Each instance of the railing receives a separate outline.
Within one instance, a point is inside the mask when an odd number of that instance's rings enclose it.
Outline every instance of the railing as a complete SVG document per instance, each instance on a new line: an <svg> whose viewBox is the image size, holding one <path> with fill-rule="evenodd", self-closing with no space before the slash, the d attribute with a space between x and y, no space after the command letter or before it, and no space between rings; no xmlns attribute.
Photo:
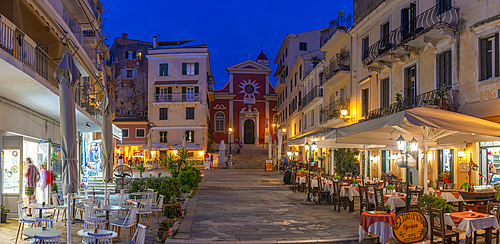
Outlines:
<svg viewBox="0 0 500 244"><path fill-rule="evenodd" d="M341 117L341 115L340 111L344 109L345 109L349 111L350 105L350 99L340 98L326 106L321 110L322 118L322 123L325 123L329 121L337 119Z"/></svg>
<svg viewBox="0 0 500 244"><path fill-rule="evenodd" d="M320 42L320 47L322 47L337 31L338 30L344 30L344 31L348 29L352 26L352 16L351 14L345 17L339 16L335 19L335 20L330 23L330 26L321 31Z"/></svg>
<svg viewBox="0 0 500 244"><path fill-rule="evenodd" d="M410 40L419 34L436 27L438 25L443 25L454 29L458 29L459 20L458 9L445 4L438 4L425 11L416 17L414 20L406 22L375 43L370 46L369 49L364 51L362 57L364 65L367 65L386 52Z"/></svg>
<svg viewBox="0 0 500 244"><path fill-rule="evenodd" d="M57 89L59 88L59 83L53 75L57 66L55 62L42 49L38 48L33 40L23 33L14 30L13 28L17 28L7 19L2 15L0 15L0 48L21 62L27 67L45 79L46 81ZM11 26L9 27L6 23L7 23Z"/></svg>
<svg viewBox="0 0 500 244"><path fill-rule="evenodd" d="M308 104L317 97L322 97L323 95L323 90L317 86L315 86L310 92L303 97L304 98L299 99L299 109L300 109Z"/></svg>
<svg viewBox="0 0 500 244"><path fill-rule="evenodd" d="M400 101L389 105L389 106L369 111L368 116L367 114L366 119L372 119L385 116L399 112L409 109L421 106L437 106L441 109L451 111L457 111L457 107L459 106L459 94L457 90L452 90L451 85L446 87L440 88L418 95L413 98L400 99Z"/></svg>
<svg viewBox="0 0 500 244"><path fill-rule="evenodd" d="M102 123L102 115L100 110L95 100L90 94L89 89L90 91L89 87L83 86L85 87L81 87L78 83L75 90L75 103L77 104L87 112L98 121Z"/></svg>
<svg viewBox="0 0 500 244"><path fill-rule="evenodd" d="M168 93L166 94L154 94L154 102L157 103L170 103L189 102L200 102L200 97L198 93Z"/></svg>
<svg viewBox="0 0 500 244"><path fill-rule="evenodd" d="M80 28L76 19L65 6L61 0L48 0L52 5L58 14L63 18L66 23L70 28L71 32L75 35L77 40L86 53L89 57L94 67L98 68L96 50L91 46L84 33ZM94 30L88 30L93 31ZM89 34L89 32L86 33ZM95 31L94 34L95 37Z"/></svg>
<svg viewBox="0 0 500 244"><path fill-rule="evenodd" d="M345 64L342 61L335 59L332 63L324 69L324 74L323 74L325 82L326 82L331 78L336 75L341 71L350 71L350 66Z"/></svg>
<svg viewBox="0 0 500 244"><path fill-rule="evenodd" d="M207 79L207 88L209 92L213 92L214 90L214 82L215 84L213 77L209 76Z"/></svg>

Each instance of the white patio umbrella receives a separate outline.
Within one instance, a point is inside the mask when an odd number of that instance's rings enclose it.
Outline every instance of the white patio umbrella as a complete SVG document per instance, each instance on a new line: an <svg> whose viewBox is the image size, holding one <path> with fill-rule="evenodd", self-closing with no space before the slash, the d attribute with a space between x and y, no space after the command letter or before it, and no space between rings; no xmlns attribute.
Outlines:
<svg viewBox="0 0 500 244"><path fill-rule="evenodd" d="M272 136L273 135L269 134L268 143L268 155L269 159L272 159Z"/></svg>
<svg viewBox="0 0 500 244"><path fill-rule="evenodd" d="M153 139L152 131L149 131L147 137L147 148L148 152L149 160L151 160L152 142L152 137Z"/></svg>
<svg viewBox="0 0 500 244"><path fill-rule="evenodd" d="M62 186L63 194L68 196L67 201L70 202L70 193L75 192L78 187L78 177L76 133L76 125L74 89L76 81L81 76L71 54L66 53L61 60L61 61L55 71L54 76L60 82L59 86L60 108L60 123L61 145L62 169ZM68 215L67 220L67 243L71 243L71 213L70 208L71 204L67 204L68 208L67 211Z"/></svg>
<svg viewBox="0 0 500 244"><path fill-rule="evenodd" d="M101 128L102 140L102 146L101 151L102 163L103 180L105 183L105 194L107 191L107 183L113 182L113 173L112 175L113 167L113 148L112 119L113 113L115 110L115 104L109 92L106 92L102 100L100 105L100 109L102 114L102 124Z"/></svg>
<svg viewBox="0 0 500 244"><path fill-rule="evenodd" d="M277 156L278 172L279 170L280 161L281 155L281 151L282 137L283 135L282 130L278 130L277 137L278 137L277 150Z"/></svg>

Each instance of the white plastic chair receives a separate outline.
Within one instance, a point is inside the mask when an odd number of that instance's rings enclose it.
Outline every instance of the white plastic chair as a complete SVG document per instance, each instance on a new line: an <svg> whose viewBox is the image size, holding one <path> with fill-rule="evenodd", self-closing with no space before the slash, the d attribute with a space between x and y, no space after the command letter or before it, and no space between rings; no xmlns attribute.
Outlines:
<svg viewBox="0 0 500 244"><path fill-rule="evenodd" d="M44 219L36 218L35 221L35 227L39 227L54 228L54 219Z"/></svg>
<svg viewBox="0 0 500 244"><path fill-rule="evenodd" d="M107 221L102 219L103 218L88 218L84 219L84 229L94 229L96 228L101 229L105 229L105 224L106 226Z"/></svg>
<svg viewBox="0 0 500 244"><path fill-rule="evenodd" d="M88 244L112 244L112 233L103 234L97 233L88 232Z"/></svg>
<svg viewBox="0 0 500 244"><path fill-rule="evenodd" d="M50 237L40 236L34 235L34 237L32 239L32 243L39 244L59 244L60 235Z"/></svg>
<svg viewBox="0 0 500 244"><path fill-rule="evenodd" d="M158 221L159 224L162 219L162 214L164 198L164 195L160 195L157 202L156 201L156 205L152 206L152 212L156 212Z"/></svg>
<svg viewBox="0 0 500 244"><path fill-rule="evenodd" d="M126 233L126 238L127 242L129 239L129 235L128 230L131 234L133 229L131 227L135 226L136 215L137 209L136 207L131 207L133 208L130 208L124 220L118 220L110 223L112 227L116 229L112 230L118 233L117 240L118 241L120 241L121 233L121 228L127 228Z"/></svg>
<svg viewBox="0 0 500 244"><path fill-rule="evenodd" d="M18 206L18 213L19 223L16 238L16 242L14 243L17 243L19 236L20 231L22 233L23 232L24 228L24 224L35 224L35 219L32 217L27 217L25 212L25 208L23 206L23 202L22 200L17 202ZM22 238L22 234L21 233L21 235Z"/></svg>
<svg viewBox="0 0 500 244"><path fill-rule="evenodd" d="M134 236L131 240L135 242L135 244L144 244L145 242L145 238L147 226L143 225L139 223L138 222L137 227L138 227L135 232Z"/></svg>
<svg viewBox="0 0 500 244"><path fill-rule="evenodd" d="M63 211L62 215L62 219L65 219L66 217L66 215L67 205L61 205L57 194L52 194L51 196L53 204L53 205L57 207L54 210L54 214L56 217L56 221L58 221L59 215L61 210ZM56 212L57 210L57 214Z"/></svg>

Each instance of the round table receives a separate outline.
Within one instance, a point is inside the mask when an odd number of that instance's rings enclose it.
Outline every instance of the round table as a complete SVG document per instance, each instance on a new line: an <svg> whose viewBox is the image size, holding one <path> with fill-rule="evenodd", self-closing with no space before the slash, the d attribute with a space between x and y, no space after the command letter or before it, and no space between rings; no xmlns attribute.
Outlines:
<svg viewBox="0 0 500 244"><path fill-rule="evenodd" d="M122 209L122 207L121 206L113 205L100 205L102 206L95 208L98 210L105 211L106 213L107 227L109 230L109 211L118 211Z"/></svg>
<svg viewBox="0 0 500 244"><path fill-rule="evenodd" d="M395 219L396 215L395 213L386 214L385 211L364 211L360 216L359 224L360 222L359 231L359 241L362 241L366 233L371 232L375 233L380 239L380 243L385 243L393 236L392 231L392 227L395 223Z"/></svg>
<svg viewBox="0 0 500 244"><path fill-rule="evenodd" d="M72 209L73 215L72 213L73 219L73 223L75 223L76 211L76 207L75 209L76 203L76 199L85 199L85 197L83 196L78 196L80 195L71 194L73 195L69 197L73 200L73 205ZM65 195L64 198L67 198L67 195ZM78 220L81 221L83 220Z"/></svg>
<svg viewBox="0 0 500 244"><path fill-rule="evenodd" d="M80 236L85 237L89 237L88 234L89 232L94 233L95 230L91 229L81 229L83 230L79 230L77 234ZM112 238L116 237L117 235L117 233L113 231L107 230L98 229L97 233L100 234L107 234L112 233Z"/></svg>
<svg viewBox="0 0 500 244"><path fill-rule="evenodd" d="M32 203L28 205L28 208L34 209L38 209L40 210L39 213L39 218L42 218L42 210L45 209L54 209L55 207L54 205L46 204L42 205L44 204L36 203Z"/></svg>
<svg viewBox="0 0 500 244"><path fill-rule="evenodd" d="M54 228L47 228L44 230L42 230L42 227L34 227L30 228L27 228L23 230L23 234L28 237L33 238L34 238L35 235L43 237L51 237L60 235L63 233L59 230Z"/></svg>

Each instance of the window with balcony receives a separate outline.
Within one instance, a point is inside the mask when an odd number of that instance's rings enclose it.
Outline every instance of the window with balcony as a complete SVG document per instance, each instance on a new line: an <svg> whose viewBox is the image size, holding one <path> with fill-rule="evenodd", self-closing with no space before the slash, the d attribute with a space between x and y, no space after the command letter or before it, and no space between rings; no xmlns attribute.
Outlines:
<svg viewBox="0 0 500 244"><path fill-rule="evenodd" d="M124 138L128 138L129 136L129 129L122 129L122 137Z"/></svg>
<svg viewBox="0 0 500 244"><path fill-rule="evenodd" d="M485 80L491 78L500 76L499 71L499 35L498 33L493 36L488 37L480 39L480 65L481 75L480 80Z"/></svg>
<svg viewBox="0 0 500 244"><path fill-rule="evenodd" d="M369 55L369 36L366 37L362 39L362 43L360 44L362 44L361 49L362 47L362 58L363 60L367 58Z"/></svg>
<svg viewBox="0 0 500 244"><path fill-rule="evenodd" d="M302 51L307 51L307 43L305 42L300 42L299 45L299 50Z"/></svg>
<svg viewBox="0 0 500 244"><path fill-rule="evenodd" d="M168 108L159 108L159 120L168 120Z"/></svg>
<svg viewBox="0 0 500 244"><path fill-rule="evenodd" d="M194 143L194 132L193 130L189 130L187 131L186 132L186 141L189 142Z"/></svg>
<svg viewBox="0 0 500 244"><path fill-rule="evenodd" d="M160 63L159 66L159 76L167 76L169 75L168 70L168 63Z"/></svg>
<svg viewBox="0 0 500 244"><path fill-rule="evenodd" d="M224 132L225 130L225 116L223 112L217 112L214 117L215 123L215 131L218 132Z"/></svg>
<svg viewBox="0 0 500 244"><path fill-rule="evenodd" d="M415 3L411 3L408 7L401 9L401 13L402 33L402 39L404 40L410 37L415 33L416 29L416 5Z"/></svg>
<svg viewBox="0 0 500 244"><path fill-rule="evenodd" d="M136 129L136 138L144 138L145 136L145 129Z"/></svg>
<svg viewBox="0 0 500 244"><path fill-rule="evenodd" d="M182 66L182 75L198 75L199 73L199 63L195 62L191 63L183 63Z"/></svg>
<svg viewBox="0 0 500 244"><path fill-rule="evenodd" d="M451 0L437 0L438 9L437 10L437 14L440 15L444 13L445 13L451 9Z"/></svg>
<svg viewBox="0 0 500 244"><path fill-rule="evenodd" d="M451 51L447 51L437 55L437 76L438 88L440 88L448 86L452 84L452 74Z"/></svg>
<svg viewBox="0 0 500 244"><path fill-rule="evenodd" d="M189 120L194 120L195 116L194 114L195 110L195 108L193 107L187 107L186 110L186 119Z"/></svg>
<svg viewBox="0 0 500 244"><path fill-rule="evenodd" d="M160 137L159 141L163 143L167 143L168 142L167 140L167 136L168 132L166 131L160 131L159 133L159 137Z"/></svg>
<svg viewBox="0 0 500 244"><path fill-rule="evenodd" d="M366 89L362 89L362 97L361 95L362 101L362 105L361 103L362 110L361 112L363 117L366 117L368 115L369 109L369 88L364 88Z"/></svg>
<svg viewBox="0 0 500 244"><path fill-rule="evenodd" d="M389 21L386 22L380 26L381 34L381 48L384 49L390 48L389 42L389 38L390 28Z"/></svg>
<svg viewBox="0 0 500 244"><path fill-rule="evenodd" d="M390 103L389 101L390 93L390 89L389 78L385 78L387 79L383 79L380 83L381 83L381 88L380 86L381 91L380 92L381 96L380 101L381 102L380 107L383 108L388 107Z"/></svg>
<svg viewBox="0 0 500 244"><path fill-rule="evenodd" d="M417 76L416 65L412 66L404 69L404 98L408 100L410 108L415 106L415 99L417 95Z"/></svg>

